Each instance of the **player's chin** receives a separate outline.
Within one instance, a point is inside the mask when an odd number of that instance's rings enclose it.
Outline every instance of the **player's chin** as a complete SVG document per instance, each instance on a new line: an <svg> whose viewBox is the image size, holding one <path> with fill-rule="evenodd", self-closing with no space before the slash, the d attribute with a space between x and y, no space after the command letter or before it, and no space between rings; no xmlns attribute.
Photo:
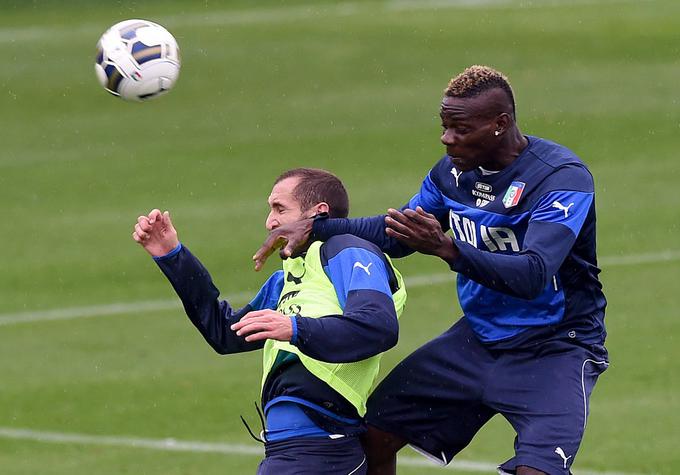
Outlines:
<svg viewBox="0 0 680 475"><path fill-rule="evenodd" d="M476 164L471 160L456 156L458 157L450 157L452 163L457 170L464 172L472 170L476 168Z"/></svg>

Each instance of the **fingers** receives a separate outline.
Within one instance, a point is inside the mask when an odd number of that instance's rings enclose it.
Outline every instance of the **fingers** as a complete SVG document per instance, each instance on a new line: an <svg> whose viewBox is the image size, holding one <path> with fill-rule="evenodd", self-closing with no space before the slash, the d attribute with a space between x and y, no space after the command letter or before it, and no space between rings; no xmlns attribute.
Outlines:
<svg viewBox="0 0 680 475"><path fill-rule="evenodd" d="M271 232L263 244L258 250L253 257L253 259L255 262L255 270L257 271L261 270L269 256L274 253L276 249L280 248L285 242L285 238L278 236L275 232Z"/></svg>
<svg viewBox="0 0 680 475"><path fill-rule="evenodd" d="M410 220L419 224L429 224L432 220L436 220L435 216L425 212L419 205L416 210L408 209L404 210L403 214L410 219Z"/></svg>
<svg viewBox="0 0 680 475"><path fill-rule="evenodd" d="M150 229L150 225L149 220L147 216L142 215L137 218L137 224L139 224Z"/></svg>
<svg viewBox="0 0 680 475"><path fill-rule="evenodd" d="M284 246L285 243L285 246L282 250L282 256L286 257L290 257L295 251L299 243L294 241L290 239L285 239L280 243L280 247Z"/></svg>
<svg viewBox="0 0 680 475"><path fill-rule="evenodd" d="M248 335L252 333L271 329L272 322L269 317L259 317L255 318L252 318L247 321L243 322L243 324L234 328L238 336Z"/></svg>
<svg viewBox="0 0 680 475"><path fill-rule="evenodd" d="M388 216L385 217L385 222L387 226L387 229L391 229L395 231L401 235L411 235L416 223L410 219L401 212L393 209L388 209ZM394 236L390 235L392 237L398 237Z"/></svg>
<svg viewBox="0 0 680 475"><path fill-rule="evenodd" d="M271 310L264 309L266 310L261 310L253 311L249 312L236 323L232 324L230 328L234 331L238 331L239 330L253 321L260 318L265 317L271 316L271 314L278 314Z"/></svg>
<svg viewBox="0 0 680 475"><path fill-rule="evenodd" d="M133 237L136 236L139 240L135 239L138 243L149 239L150 235L151 227L148 223L148 221L145 222L139 222L135 225L134 230Z"/></svg>
<svg viewBox="0 0 680 475"><path fill-rule="evenodd" d="M137 218L137 222L134 228L133 239L140 243L149 239L156 225L160 224L164 227L169 228L173 228L168 210L163 213L158 209L152 209L147 216L142 215Z"/></svg>
<svg viewBox="0 0 680 475"><path fill-rule="evenodd" d="M273 311L259 311L249 313L238 322L232 325L231 329L235 331L238 336L243 336L247 342L261 340L274 337L276 329L278 325L275 317L265 314Z"/></svg>
<svg viewBox="0 0 680 475"><path fill-rule="evenodd" d="M314 218L305 218L305 219L279 227L271 231L263 244L253 257L255 264L255 270L258 271L262 268L268 257L278 249L282 249L280 253L282 258L286 258L292 256L298 249L302 245L308 240L313 227Z"/></svg>
<svg viewBox="0 0 680 475"><path fill-rule="evenodd" d="M437 219L433 214L432 214L425 211L421 206L417 206L416 209L417 213L430 219L438 220Z"/></svg>
<svg viewBox="0 0 680 475"><path fill-rule="evenodd" d="M400 233L389 227L388 226L385 230L385 231L388 236L388 237L395 238L400 241L406 242L408 244L411 238L408 236Z"/></svg>
<svg viewBox="0 0 680 475"><path fill-rule="evenodd" d="M148 215L148 219L150 224L153 225L156 221L160 221L162 216L161 210L157 209L153 209Z"/></svg>

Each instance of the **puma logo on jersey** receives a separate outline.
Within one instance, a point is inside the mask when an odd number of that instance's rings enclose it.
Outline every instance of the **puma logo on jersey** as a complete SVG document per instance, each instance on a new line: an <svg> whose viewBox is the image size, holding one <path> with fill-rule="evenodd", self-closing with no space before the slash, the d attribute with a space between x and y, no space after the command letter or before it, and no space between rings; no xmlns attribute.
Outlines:
<svg viewBox="0 0 680 475"><path fill-rule="evenodd" d="M567 206L562 205L559 201L555 201L552 203L552 207L555 208L562 210L564 213L566 219L568 216L569 208L573 206L574 204L573 202L571 203Z"/></svg>
<svg viewBox="0 0 680 475"><path fill-rule="evenodd" d="M353 268L359 267L360 268L363 270L370 276L370 273L369 268L372 264L372 262L371 262L367 265L366 266L361 263L357 261L357 262L354 263Z"/></svg>
<svg viewBox="0 0 680 475"><path fill-rule="evenodd" d="M568 458L561 447L557 447L555 450L555 453L560 456L563 460L564 461L564 465L563 468L567 469L567 465L568 459L572 458L572 456L568 456Z"/></svg>
<svg viewBox="0 0 680 475"><path fill-rule="evenodd" d="M459 185L459 178L462 174L462 172L458 172L456 168L454 167L453 166L450 173L454 176L456 183L456 187L460 186Z"/></svg>

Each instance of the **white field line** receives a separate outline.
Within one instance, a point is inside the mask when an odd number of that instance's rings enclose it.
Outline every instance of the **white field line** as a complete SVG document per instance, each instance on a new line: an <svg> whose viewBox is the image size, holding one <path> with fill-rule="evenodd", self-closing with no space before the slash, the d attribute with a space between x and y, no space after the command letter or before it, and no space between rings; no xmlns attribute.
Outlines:
<svg viewBox="0 0 680 475"><path fill-rule="evenodd" d="M394 10L398 11L409 10L433 10L449 8L455 8L462 9L504 7L512 6L519 9L534 9L569 6L580 6L601 5L622 4L629 3L633 4L642 3L647 3L656 0L392 0L384 3L385 10Z"/></svg>
<svg viewBox="0 0 680 475"><path fill-rule="evenodd" d="M452 9L473 9L515 6L522 9L543 8L580 5L584 6L602 4L650 3L656 0L388 0L375 3L343 2L333 5L320 5L312 4L281 7L214 11L173 16L163 16L148 19L160 22L172 28L183 26L223 26L294 22L325 17L337 18L339 16L359 15L373 11L377 12ZM19 27L5 26L0 27L0 43L20 43L28 41L38 41L53 40L60 37L81 36L92 36L95 40L110 25L87 23L86 24L57 26L48 25L40 26L35 25Z"/></svg>
<svg viewBox="0 0 680 475"><path fill-rule="evenodd" d="M0 314L0 326L45 321L66 320L136 313L141 313L147 311L175 310L181 308L181 302L177 299L169 299L165 300L154 300L125 303L116 303L94 306L75 307L40 311ZM413 288L439 284L454 281L454 273L442 273L440 274L430 274L414 276L410 278L405 278L405 283L407 287ZM224 297L231 302L246 302L255 295L256 291L243 291Z"/></svg>
<svg viewBox="0 0 680 475"><path fill-rule="evenodd" d="M145 312L150 311L172 310L180 308L180 302L174 298L167 300L159 300L141 301L126 303L116 303L103 305L65 308L48 310L0 314L0 326L33 322L87 318ZM666 250L661 252L602 257L599 261L599 265L606 269L612 267L680 261L680 250ZM415 288L446 283L453 283L455 274L451 273L439 273L419 275L404 278L407 288ZM240 302L246 301L254 295L254 291L243 291L226 296L229 301Z"/></svg>
<svg viewBox="0 0 680 475"><path fill-rule="evenodd" d="M132 437L96 435L42 431L5 427L0 427L0 438L19 440L27 440L39 442L84 445L111 446L178 452L211 453L245 456L263 456L263 447L254 445L203 442L197 441L184 441L173 438L155 439ZM455 460L445 467L440 466L429 460L400 455L398 463L400 466L421 467L451 471L455 470L492 473L496 471L497 464L486 462ZM582 475L640 475L627 472L601 472L589 470L579 470L575 473Z"/></svg>

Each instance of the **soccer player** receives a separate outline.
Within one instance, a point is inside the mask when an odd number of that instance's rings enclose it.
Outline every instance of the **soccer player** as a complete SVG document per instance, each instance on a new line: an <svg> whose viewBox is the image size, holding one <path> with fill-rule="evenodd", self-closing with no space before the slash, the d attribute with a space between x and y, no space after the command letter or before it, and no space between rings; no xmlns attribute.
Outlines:
<svg viewBox="0 0 680 475"><path fill-rule="evenodd" d="M495 413L503 415L516 431L515 456L499 466L499 473L534 474L569 474L585 430L589 398L598 377L608 366L604 322L605 302L596 261L594 188L592 176L582 161L566 147L541 138L523 135L516 124L514 95L506 77L492 68L474 65L449 81L440 108L445 154L427 174L418 193L401 210L389 209L387 215L354 219L305 220L273 231L254 257L258 269L274 248L283 247L284 256L310 237L324 240L335 234L351 233L373 242L389 255L397 258L416 251L442 258L457 275L458 298L465 315L451 328L407 357L386 378L369 398L365 444L371 474L395 474L396 452L406 444L446 465Z"/></svg>
<svg viewBox="0 0 680 475"><path fill-rule="evenodd" d="M227 301L221 300L208 272L179 240L168 213L154 209L146 216L139 216L132 237L151 255L179 295L188 317L215 351L221 354L263 350L262 404L266 421L264 433L265 455L257 474L291 475L334 474L366 474L366 459L358 436L366 430L362 419L366 409L366 400L378 374L380 354L396 344L398 335L398 318L406 298L403 281L386 256L373 244L352 235L334 236L323 242L316 241L283 261L283 269L274 272L251 302L240 310L235 310ZM338 178L323 170L302 168L287 171L277 179L268 200L270 210L265 226L271 231L284 224L325 213L336 218L347 217L349 202L344 186Z"/></svg>

